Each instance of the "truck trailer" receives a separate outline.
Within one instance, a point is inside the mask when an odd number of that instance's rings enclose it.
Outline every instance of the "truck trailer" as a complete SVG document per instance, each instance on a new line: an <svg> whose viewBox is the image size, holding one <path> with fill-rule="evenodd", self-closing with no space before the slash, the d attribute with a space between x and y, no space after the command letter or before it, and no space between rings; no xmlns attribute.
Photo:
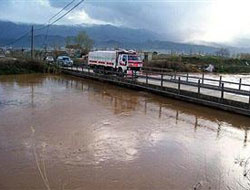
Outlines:
<svg viewBox="0 0 250 190"><path fill-rule="evenodd" d="M140 71L143 65L143 63L141 60L140 56L134 51L130 50L131 51L123 50L116 50L112 51L95 51L89 52L88 59L88 65L95 71L103 71L101 70L108 71L113 71L121 73L127 73L130 71Z"/></svg>

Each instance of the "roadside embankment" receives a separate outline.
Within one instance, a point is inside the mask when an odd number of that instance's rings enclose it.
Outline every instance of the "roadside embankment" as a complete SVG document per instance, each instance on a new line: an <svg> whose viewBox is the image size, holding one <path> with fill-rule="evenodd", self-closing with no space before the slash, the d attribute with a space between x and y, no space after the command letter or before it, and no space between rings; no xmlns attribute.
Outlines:
<svg viewBox="0 0 250 190"><path fill-rule="evenodd" d="M0 61L0 75L17 74L35 73L54 72L58 72L58 70L55 66L51 65L49 65L41 61L28 59L24 59L8 58L1 58Z"/></svg>
<svg viewBox="0 0 250 190"><path fill-rule="evenodd" d="M167 69L170 69L177 72L203 72L209 65L213 65L215 67L214 68L213 72L220 73L234 74L239 73L250 73L250 60L245 59L233 58L229 58L214 56L184 56L164 55L155 55L152 60L145 64L149 67L155 67Z"/></svg>

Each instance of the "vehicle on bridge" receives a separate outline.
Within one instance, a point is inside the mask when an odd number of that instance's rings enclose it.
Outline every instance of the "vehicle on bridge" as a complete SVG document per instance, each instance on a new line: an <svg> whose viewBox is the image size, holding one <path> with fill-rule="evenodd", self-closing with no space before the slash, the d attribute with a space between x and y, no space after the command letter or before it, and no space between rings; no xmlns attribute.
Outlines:
<svg viewBox="0 0 250 190"><path fill-rule="evenodd" d="M47 56L47 58L46 56L44 60L47 62L45 63L52 64L54 63L54 59L53 56Z"/></svg>
<svg viewBox="0 0 250 190"><path fill-rule="evenodd" d="M115 71L121 73L128 73L132 71L140 71L143 65L143 63L139 55L134 51L130 50L131 51L123 50L116 50L114 51L95 51L89 52L88 59L88 64L95 72L102 71Z"/></svg>
<svg viewBox="0 0 250 190"><path fill-rule="evenodd" d="M58 56L57 61L56 61L59 66L68 67L72 66L73 64L73 60L70 60L72 59L68 56Z"/></svg>

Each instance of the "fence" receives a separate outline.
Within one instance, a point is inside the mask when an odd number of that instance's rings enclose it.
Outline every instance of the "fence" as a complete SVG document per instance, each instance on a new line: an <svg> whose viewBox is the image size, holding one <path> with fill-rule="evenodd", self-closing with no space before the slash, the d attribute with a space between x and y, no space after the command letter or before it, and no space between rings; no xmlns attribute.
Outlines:
<svg viewBox="0 0 250 190"><path fill-rule="evenodd" d="M78 67L62 68L62 72L69 74L81 77L86 77L109 82L124 86L131 88L146 90L171 97L191 102L196 103L202 104L207 106L214 107L233 112L238 113L245 115L250 115L250 92L247 90L242 90L242 87L250 87L250 85L242 83L242 80L239 80L239 83L228 81L222 80L221 76L219 80L214 79L206 78L204 74L200 77L174 73L161 73L149 71L144 70L143 73L134 72L130 74L126 73L121 73L113 71L106 71L101 69L93 71L91 68L85 66L83 67ZM219 93L219 97L206 94L206 90L211 90ZM236 100L229 99L225 97L226 92L232 94L238 99ZM225 87L225 84L229 84L238 85L238 88ZM193 90L182 88L185 87L193 87ZM176 85L176 87L171 87L172 83ZM213 84L207 84L207 82L211 82L212 80ZM240 100L243 97L245 101ZM201 90L205 90L202 94Z"/></svg>

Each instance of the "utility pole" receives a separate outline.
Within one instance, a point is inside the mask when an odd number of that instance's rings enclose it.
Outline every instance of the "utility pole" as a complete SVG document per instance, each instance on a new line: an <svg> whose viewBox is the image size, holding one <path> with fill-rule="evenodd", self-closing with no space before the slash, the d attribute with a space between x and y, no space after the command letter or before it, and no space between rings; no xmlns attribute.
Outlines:
<svg viewBox="0 0 250 190"><path fill-rule="evenodd" d="M34 53L34 28L32 24L31 33L31 59L33 59Z"/></svg>

